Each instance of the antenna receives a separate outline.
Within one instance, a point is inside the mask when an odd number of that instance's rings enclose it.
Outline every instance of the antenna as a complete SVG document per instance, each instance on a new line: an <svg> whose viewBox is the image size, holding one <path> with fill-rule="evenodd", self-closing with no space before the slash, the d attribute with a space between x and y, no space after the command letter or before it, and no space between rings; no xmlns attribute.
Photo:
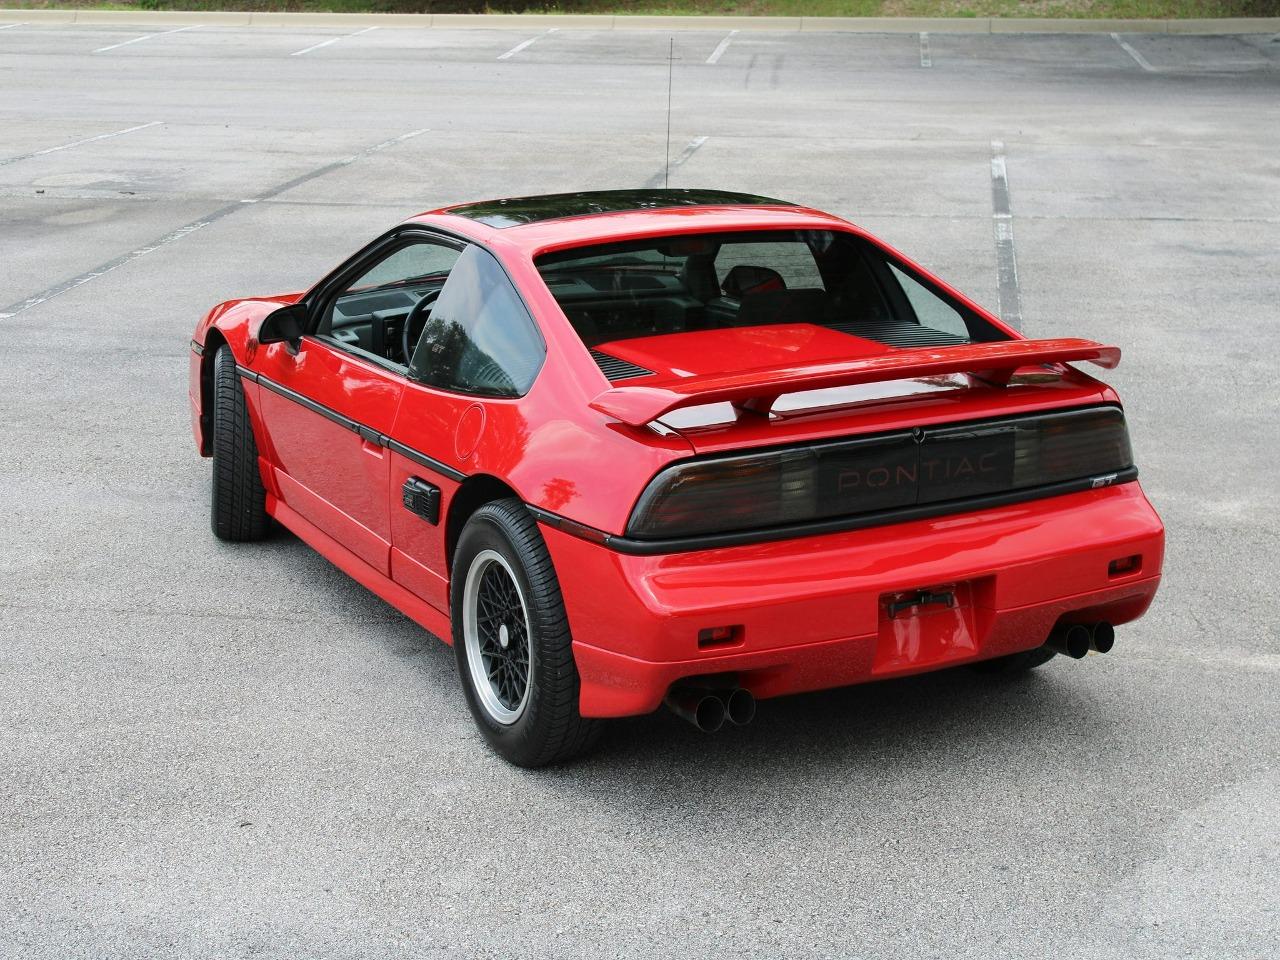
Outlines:
<svg viewBox="0 0 1280 960"><path fill-rule="evenodd" d="M664 189L669 187L670 155L671 120L673 67L674 59L674 37L669 37L668 73L668 92L666 126L666 141L664 157Z"/></svg>

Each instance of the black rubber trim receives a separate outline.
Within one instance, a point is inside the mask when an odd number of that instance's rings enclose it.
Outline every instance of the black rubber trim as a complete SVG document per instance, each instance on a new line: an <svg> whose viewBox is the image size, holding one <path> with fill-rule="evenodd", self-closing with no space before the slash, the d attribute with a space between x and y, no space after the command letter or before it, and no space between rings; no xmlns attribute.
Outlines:
<svg viewBox="0 0 1280 960"><path fill-rule="evenodd" d="M259 374L256 378L256 382L262 387L290 400L344 428L356 433L360 433L360 424L336 411L267 378Z"/></svg>
<svg viewBox="0 0 1280 960"><path fill-rule="evenodd" d="M1018 490L877 512L759 530L744 530L682 538L640 540L607 533L531 506L530 510L539 521L582 539L601 544L619 553L635 555L656 555L713 549L863 529L977 510L988 509L1126 483L1137 479L1138 471L1135 466L1113 473Z"/></svg>
<svg viewBox="0 0 1280 960"><path fill-rule="evenodd" d="M392 451L418 464L434 471L456 482L466 479L467 475L429 456L384 435L381 439L386 447Z"/></svg>
<svg viewBox="0 0 1280 960"><path fill-rule="evenodd" d="M388 449L455 482L466 480L466 474L383 434L264 376L242 366L237 366L237 372L243 377L251 380L274 393L292 401L359 436L365 441Z"/></svg>
<svg viewBox="0 0 1280 960"><path fill-rule="evenodd" d="M584 540L603 545L611 546L613 541L619 538L594 528L532 505L526 504L527 510L540 522Z"/></svg>
<svg viewBox="0 0 1280 960"><path fill-rule="evenodd" d="M203 356L205 353L205 347L201 344L193 339L190 343L191 349L197 356Z"/></svg>

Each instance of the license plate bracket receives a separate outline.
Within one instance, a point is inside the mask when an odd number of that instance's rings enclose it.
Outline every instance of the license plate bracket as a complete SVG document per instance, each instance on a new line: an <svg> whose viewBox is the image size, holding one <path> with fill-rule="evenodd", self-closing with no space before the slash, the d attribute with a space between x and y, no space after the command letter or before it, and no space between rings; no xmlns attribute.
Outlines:
<svg viewBox="0 0 1280 960"><path fill-rule="evenodd" d="M881 674L913 672L955 661L971 659L979 652L980 624L988 618L982 615L980 597L984 596L988 587L984 580L936 584L888 593L880 596L879 631L872 673Z"/></svg>

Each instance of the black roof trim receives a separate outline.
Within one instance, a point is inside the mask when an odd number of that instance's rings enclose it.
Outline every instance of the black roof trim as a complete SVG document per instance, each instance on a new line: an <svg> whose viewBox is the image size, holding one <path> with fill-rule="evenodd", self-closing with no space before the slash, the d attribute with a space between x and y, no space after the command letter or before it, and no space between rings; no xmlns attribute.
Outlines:
<svg viewBox="0 0 1280 960"><path fill-rule="evenodd" d="M556 219L626 211L705 206L769 205L794 206L791 202L753 195L724 191L696 189L636 189L628 190L593 191L514 198L480 202L445 208L444 212L468 218L492 227L501 228Z"/></svg>

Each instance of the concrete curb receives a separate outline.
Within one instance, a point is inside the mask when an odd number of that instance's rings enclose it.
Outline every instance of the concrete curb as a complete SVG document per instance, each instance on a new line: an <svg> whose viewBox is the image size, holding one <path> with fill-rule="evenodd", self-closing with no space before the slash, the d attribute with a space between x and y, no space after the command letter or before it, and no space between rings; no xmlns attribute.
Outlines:
<svg viewBox="0 0 1280 960"><path fill-rule="evenodd" d="M1168 20L989 18L891 18L572 15L536 14L350 14L334 13L131 11L79 9L0 9L0 21L34 23L128 24L140 25L193 24L236 26L353 27L367 26L444 29L503 29L533 31L553 28L604 31L631 30L668 31L727 31L899 33L1032 34L1136 33L1192 35L1280 33L1280 17Z"/></svg>

